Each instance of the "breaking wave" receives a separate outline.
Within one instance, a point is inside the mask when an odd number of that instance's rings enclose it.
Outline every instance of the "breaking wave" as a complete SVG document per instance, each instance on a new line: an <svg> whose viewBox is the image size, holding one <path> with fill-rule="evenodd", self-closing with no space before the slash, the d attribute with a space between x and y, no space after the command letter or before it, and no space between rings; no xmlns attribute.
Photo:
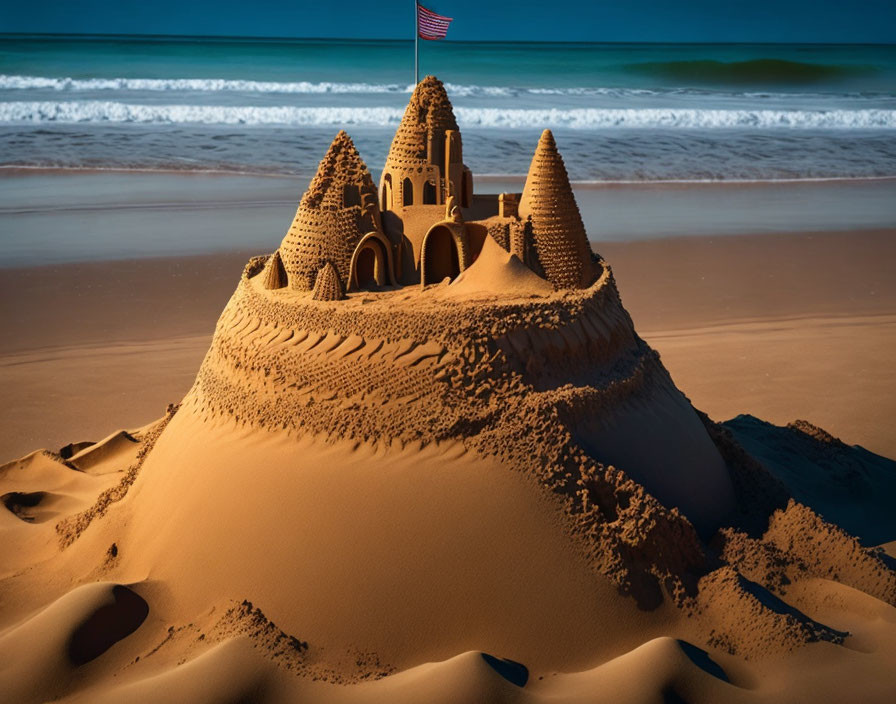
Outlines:
<svg viewBox="0 0 896 704"><path fill-rule="evenodd" d="M243 79L205 78L93 78L49 77L0 74L0 90L51 90L61 92L121 91L172 92L223 92L320 95L325 94L410 94L413 88L412 84L382 83L283 81L262 81ZM515 97L521 95L566 95L573 96L604 95L608 96L651 95L661 92L678 92L630 88L578 87L555 88L469 85L446 83L446 88L452 96L467 97Z"/></svg>
<svg viewBox="0 0 896 704"><path fill-rule="evenodd" d="M49 77L10 75L0 75L0 89L41 89L72 92L118 90L148 91L241 92L316 94L345 94L411 93L411 85L326 82L283 82L214 78L97 78L79 79L67 77ZM470 86L475 89L480 87Z"/></svg>
<svg viewBox="0 0 896 704"><path fill-rule="evenodd" d="M63 93L114 91L225 93L244 93L314 95L338 94L343 95L396 94L410 94L413 86L409 84L383 83L284 81L262 81L243 79L203 78L93 78L50 77L0 74L0 90L50 90ZM597 96L622 97L679 94L701 94L706 91L683 88L654 89L613 87L535 87L470 85L446 83L446 88L452 97L484 97L555 96Z"/></svg>
<svg viewBox="0 0 896 704"><path fill-rule="evenodd" d="M676 108L613 108L521 109L457 107L455 112L461 127L522 128L563 127L573 129L636 128L753 129L896 129L896 109L763 110ZM0 123L102 123L313 126L344 125L395 126L400 122L404 109L386 107L155 105L133 104L111 101L13 101L0 103Z"/></svg>

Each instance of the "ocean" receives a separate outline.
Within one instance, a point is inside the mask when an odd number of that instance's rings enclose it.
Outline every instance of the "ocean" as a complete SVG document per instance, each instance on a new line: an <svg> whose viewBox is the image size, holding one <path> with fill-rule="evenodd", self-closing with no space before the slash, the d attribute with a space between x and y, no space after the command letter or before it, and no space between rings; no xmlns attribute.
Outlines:
<svg viewBox="0 0 896 704"><path fill-rule="evenodd" d="M859 179L896 176L896 47L888 45L720 45L471 43L421 42L421 75L433 73L446 83L463 135L465 161L477 175L514 176L525 174L541 128L552 127L573 180L581 182ZM335 132L345 127L376 177L412 89L413 49L412 41L288 40L33 36L0 35L0 166L88 169L172 170L311 175Z"/></svg>

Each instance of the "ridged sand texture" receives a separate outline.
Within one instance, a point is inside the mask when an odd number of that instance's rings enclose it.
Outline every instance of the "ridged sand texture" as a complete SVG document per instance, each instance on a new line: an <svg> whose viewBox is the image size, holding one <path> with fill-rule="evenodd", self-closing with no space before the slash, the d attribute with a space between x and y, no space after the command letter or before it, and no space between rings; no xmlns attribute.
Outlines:
<svg viewBox="0 0 896 704"><path fill-rule="evenodd" d="M344 290L337 271L331 262L326 262L317 275L314 286L312 298L318 301L336 301L344 298Z"/></svg>
<svg viewBox="0 0 896 704"><path fill-rule="evenodd" d="M400 172L410 167L417 168L421 163L427 163L427 145L428 137L432 132L434 140L443 140L446 130L459 130L451 104L442 82L433 76L426 76L415 88L391 145L384 169L387 172L395 171Z"/></svg>
<svg viewBox="0 0 896 704"><path fill-rule="evenodd" d="M531 218L532 241L535 255L547 280L557 289L566 288L583 288L592 284L591 250L582 220L569 182L568 175L552 134L548 129L541 136L529 170L519 208L521 219Z"/></svg>
<svg viewBox="0 0 896 704"><path fill-rule="evenodd" d="M264 278L263 282L266 289L272 290L286 287L288 283L288 279L279 251L276 251L268 261L263 274Z"/></svg>
<svg viewBox="0 0 896 704"><path fill-rule="evenodd" d="M366 199L372 209L376 210L376 189L369 172L350 138L344 131L340 131L329 148L301 201L293 221L279 248L291 289L311 290L318 272L326 262L332 262L344 283L349 280L351 256L362 236L377 228L368 208L366 215L362 206Z"/></svg>
<svg viewBox="0 0 896 704"><path fill-rule="evenodd" d="M375 297L349 297L337 305L322 305L306 297L266 291L261 277L265 264L261 258L251 260L235 293L219 321L212 345L182 411L212 425L232 418L241 425L283 433L410 447L452 442L528 475L562 503L573 538L593 568L648 610L668 599L695 619L695 629L728 651L748 657L783 651L814 640L841 641L843 636L801 615L789 616L767 606L737 571L774 589L781 581L754 566L769 549L782 556L792 583L806 574L836 579L892 601L892 580L880 560L829 527L810 511L790 511L772 520L762 545L726 549L727 565L719 565L707 556L691 523L676 509L669 509L622 469L599 461L579 440L588 437L597 418L624 434L624 413L653 413L678 393L656 354L636 334L606 265L593 287L541 297L474 302L422 292L388 292ZM841 550L853 567L834 576L820 556L812 553L809 537L800 543L788 539L803 530L810 536L826 536L823 549ZM756 470L731 455L728 469L740 494L753 496ZM317 282L323 297L338 281L334 266L324 265ZM691 465L675 466L671 451L663 471L692 472Z"/></svg>

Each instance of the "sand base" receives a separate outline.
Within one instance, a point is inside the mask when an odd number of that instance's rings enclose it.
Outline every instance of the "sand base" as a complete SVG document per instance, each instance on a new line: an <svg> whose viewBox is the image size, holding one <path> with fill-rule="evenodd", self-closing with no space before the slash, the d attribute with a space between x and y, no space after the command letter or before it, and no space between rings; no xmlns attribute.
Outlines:
<svg viewBox="0 0 896 704"><path fill-rule="evenodd" d="M598 249L610 263L639 333L659 352L675 381L697 407L719 420L744 412L780 424L799 418L809 419L846 441L895 458L896 442L889 419L896 415L896 375L890 362L896 339L896 282L890 273L896 250L896 231L865 232L734 236L599 244ZM11 333L0 339L0 381L7 401L0 410L0 458L12 458L39 447L54 448L74 440L97 440L118 427L137 427L155 418L187 392L210 341L214 321L223 308L249 252L179 258L84 263L5 271L0 283L0 324Z"/></svg>

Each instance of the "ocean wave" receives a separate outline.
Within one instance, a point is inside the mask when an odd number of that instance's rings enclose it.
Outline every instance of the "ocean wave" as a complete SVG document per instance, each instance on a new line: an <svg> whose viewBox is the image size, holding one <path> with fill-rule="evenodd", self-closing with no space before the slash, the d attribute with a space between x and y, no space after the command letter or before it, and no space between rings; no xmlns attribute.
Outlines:
<svg viewBox="0 0 896 704"><path fill-rule="evenodd" d="M49 90L65 93L112 91L227 93L242 93L314 95L338 94L347 95L391 94L410 94L413 86L409 84L383 83L284 81L263 81L244 79L206 78L93 78L52 77L0 74L0 90ZM614 97L634 97L664 95L706 95L706 90L681 88L648 89L642 88L569 86L559 87L489 86L446 83L446 89L452 97L486 97L511 98L523 96ZM713 91L713 95L744 95L750 97L789 97L793 94L767 92L748 94ZM867 95L843 93L842 97L862 98Z"/></svg>
<svg viewBox="0 0 896 704"><path fill-rule="evenodd" d="M284 94L410 94L413 88L412 84L381 83L285 81L281 82L216 78L93 78L49 77L0 74L0 90L21 90L38 89L65 92L109 91L186 92L230 92ZM625 88L583 87L550 88L544 87L483 86L446 83L446 89L453 96L515 97L521 95L567 95L571 96L606 95L653 95L659 91Z"/></svg>
<svg viewBox="0 0 896 704"><path fill-rule="evenodd" d="M794 61L771 58L762 58L742 61L725 62L716 60L683 60L626 64L625 69L631 72L665 79L682 80L699 83L718 83L748 85L755 84L782 84L786 85L809 84L872 74L877 71L877 67L848 64L826 64Z"/></svg>
<svg viewBox="0 0 896 704"><path fill-rule="evenodd" d="M48 77L13 75L0 75L0 89L16 90L23 89L40 89L75 92L116 90L147 91L240 92L318 94L336 93L343 94L410 93L412 86L397 84L342 83L336 82L283 82L214 78L95 78L79 79L67 77Z"/></svg>
<svg viewBox="0 0 896 704"><path fill-rule="evenodd" d="M516 128L562 127L573 129L644 128L722 129L726 128L765 129L896 129L896 110L887 109L777 110L762 110L674 108L623 109L601 108L549 109L512 109L457 107L455 112L461 127ZM111 101L0 101L0 123L106 123L244 125L323 126L334 125L395 126L400 122L404 110L390 107L345 107L154 105L131 104Z"/></svg>

